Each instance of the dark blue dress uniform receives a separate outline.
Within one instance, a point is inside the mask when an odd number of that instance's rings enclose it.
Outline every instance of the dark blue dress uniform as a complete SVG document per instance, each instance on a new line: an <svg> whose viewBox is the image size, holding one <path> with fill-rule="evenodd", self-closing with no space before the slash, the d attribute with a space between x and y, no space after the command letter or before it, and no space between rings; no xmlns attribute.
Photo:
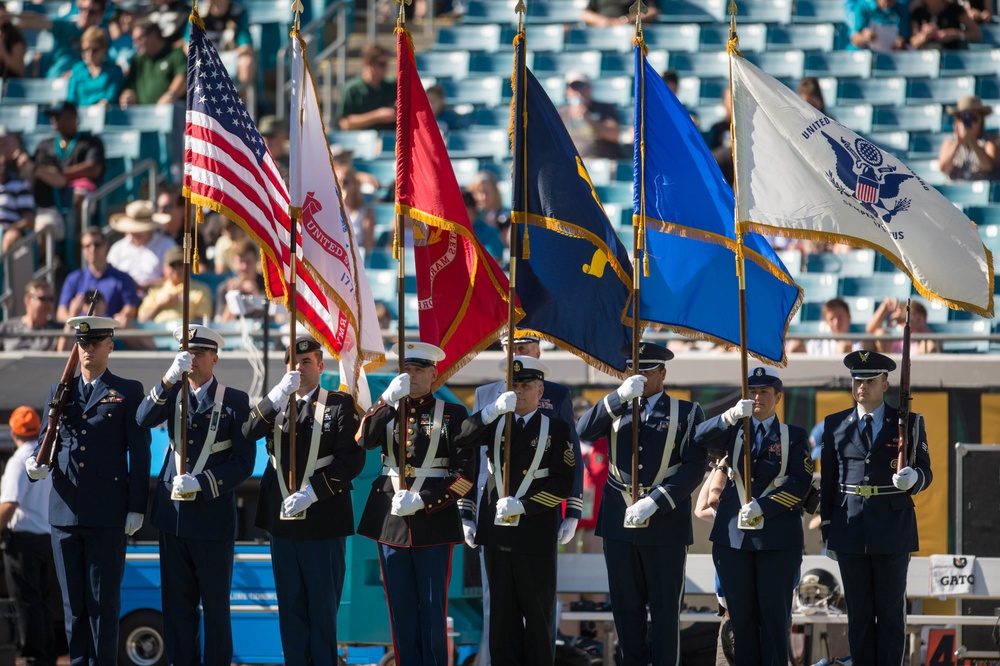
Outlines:
<svg viewBox="0 0 1000 666"><path fill-rule="evenodd" d="M229 665L233 650L230 616L230 598L236 530L236 488L252 474L255 457L255 445L243 435L241 427L249 418L249 399L245 392L226 387L217 414L215 406L223 387L213 376L197 408L191 408L185 469L178 472L173 448L168 448L156 488L150 521L160 532L161 586L165 647L170 664ZM137 416L140 424L151 428L166 421L171 443L178 437L181 386L178 382L167 391L159 382L144 399ZM179 473L194 474L202 489L191 502L171 500L172 480ZM204 615L204 655L201 649L199 603ZM213 436L213 424L216 428L211 450L203 455L204 444Z"/></svg>
<svg viewBox="0 0 1000 666"><path fill-rule="evenodd" d="M113 665L117 664L120 608L120 586L124 572L126 537L124 529L127 513L144 514L147 505L150 464L150 432L137 424L135 416L145 391L139 382L117 376L106 370L92 382L89 398L85 398L82 376L72 381L66 406L59 420L52 463L49 520L52 526L52 548L63 598L66 629L69 641L71 665ZM82 342L95 341L99 335L88 339L80 327L77 338ZM52 386L48 402L52 402L57 386Z"/></svg>
<svg viewBox="0 0 1000 666"><path fill-rule="evenodd" d="M296 471L302 485L291 489L287 487L290 455L288 422L290 405L283 410L282 419L269 398L265 396L251 412L249 421L243 426L244 433L252 442L264 436L271 461L263 473L255 525L270 532L273 569L279 608L279 621L285 663L291 666L337 666L336 622L345 576L346 538L355 533L351 497L352 481L364 468L365 452L354 442L360 421L353 398L348 394L316 388L298 409L296 427ZM306 484L310 484L317 500L307 508L303 519L289 520L281 518L283 500Z"/></svg>
<svg viewBox="0 0 1000 666"><path fill-rule="evenodd" d="M385 466L381 475L374 481L357 530L358 534L377 541L393 636L396 663L400 666L428 666L448 663L446 611L452 546L464 540L457 502L473 489L475 476L475 453L470 448L459 452L453 440L468 413L462 405L440 401L429 394L418 399L407 398L407 458L403 469L412 468L415 476L406 477L411 490L419 484L418 493L426 507L409 516L391 515L391 504L399 480L396 459L398 449L396 429L397 409L380 398L365 415L361 425L361 445L368 450L380 448ZM436 453L429 452L436 426L440 426ZM441 417L435 418L439 401Z"/></svg>
<svg viewBox="0 0 1000 666"><path fill-rule="evenodd" d="M733 628L736 665L785 666L788 662L788 635L792 598L801 563L804 542L800 505L811 486L813 469L806 430L787 424L784 446L782 440L782 425L775 416L766 420L765 431L759 446L751 436L751 494L763 511L763 527L754 531L738 528L740 511L743 505L744 449L742 421L730 427L720 415L704 422L697 429L696 442L707 449L726 452L735 472L723 490L710 539L713 543L713 557L722 585ZM760 422L751 418L752 429L755 433Z"/></svg>
<svg viewBox="0 0 1000 666"><path fill-rule="evenodd" d="M538 409L520 426L512 423L511 476L508 482L509 493L521 501L525 511L515 526L495 525L496 509L500 494L495 473L490 473L481 501L475 542L483 546L490 589L490 655L492 663L501 666L552 665L554 658L550 629L555 604L557 535L561 521L561 503L572 491L577 466L568 423L548 416ZM503 443L504 416L487 425L483 424L481 411L464 421L458 440L459 446L484 447L494 472L502 467L505 451ZM543 426L547 432L544 443L540 438Z"/></svg>
<svg viewBox="0 0 1000 666"><path fill-rule="evenodd" d="M703 479L706 466L706 451L692 442L695 429L705 418L698 403L676 400L676 417L671 416L673 399L664 392L651 397L652 407L639 434L640 495L654 500L658 508L645 527L625 528L624 523L626 510L631 502L632 434L632 402L621 402L617 392L613 391L580 418L577 427L580 438L589 442L608 436L610 473L603 494L595 533L603 538L612 609L619 638L618 661L625 666L680 663L679 614L685 579L684 569L688 545L693 543L691 495ZM667 446L673 446L667 460L663 460ZM651 625L648 632L647 603ZM666 473L659 477L660 469L665 467Z"/></svg>
<svg viewBox="0 0 1000 666"><path fill-rule="evenodd" d="M912 496L928 487L932 480L927 440L922 415L911 413L908 418L907 466L914 470L915 484L906 491L894 486L893 477L897 472L899 447L899 411L883 402L872 412L870 425L860 405L825 418L821 466L821 528L828 550L835 552L840 568L848 614L848 636L854 662L858 666L878 666L903 663L906 632L906 582L910 553L918 550L918 532ZM894 360L874 352L852 352L844 361L856 380L887 374L896 368Z"/></svg>

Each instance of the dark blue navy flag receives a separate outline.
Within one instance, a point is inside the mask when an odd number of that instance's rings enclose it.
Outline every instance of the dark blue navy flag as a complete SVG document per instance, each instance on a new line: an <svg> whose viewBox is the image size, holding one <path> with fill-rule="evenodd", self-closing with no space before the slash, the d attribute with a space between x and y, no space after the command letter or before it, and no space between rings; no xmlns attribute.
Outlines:
<svg viewBox="0 0 1000 666"><path fill-rule="evenodd" d="M526 314L517 326L537 331L600 370L623 377L626 362L620 351L631 343L631 327L623 321L631 291L632 268L628 252L617 237L599 200L586 169L550 98L525 64L523 33L516 38L513 124L513 233L518 233L517 246L516 293Z"/></svg>
<svg viewBox="0 0 1000 666"><path fill-rule="evenodd" d="M635 77L634 224L640 225L644 215L645 248L640 285L640 320L659 323L684 334L730 345L740 344L739 291L735 258L737 250L733 193L689 115L637 46L635 52ZM784 365L784 334L801 300L801 292L765 238L749 232L744 237L747 312L748 352L763 361Z"/></svg>

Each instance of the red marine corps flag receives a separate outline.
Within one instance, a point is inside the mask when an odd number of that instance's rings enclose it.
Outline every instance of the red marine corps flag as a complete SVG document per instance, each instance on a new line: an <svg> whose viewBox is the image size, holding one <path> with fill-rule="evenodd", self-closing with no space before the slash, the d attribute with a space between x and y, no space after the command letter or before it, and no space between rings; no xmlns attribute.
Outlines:
<svg viewBox="0 0 1000 666"><path fill-rule="evenodd" d="M508 310L507 300L508 282L506 275L473 234L461 193L438 126L416 69L409 32L403 27L396 29L398 65L397 98L397 213L412 218L419 307L420 340L438 346L446 352L446 359L438 365L439 375L434 387L439 386L466 363L496 340L507 326Z"/></svg>

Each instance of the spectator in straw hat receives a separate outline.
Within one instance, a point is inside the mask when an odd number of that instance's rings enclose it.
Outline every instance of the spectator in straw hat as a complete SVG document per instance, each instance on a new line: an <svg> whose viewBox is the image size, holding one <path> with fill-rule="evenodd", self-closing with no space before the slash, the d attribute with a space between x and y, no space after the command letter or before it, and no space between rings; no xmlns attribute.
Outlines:
<svg viewBox="0 0 1000 666"><path fill-rule="evenodd" d="M49 495L52 487L50 480L32 484L24 472L24 465L41 430L39 414L31 407L21 406L14 410L9 420L10 434L17 448L8 462L0 482L0 527L6 532L3 557L8 588L17 608L20 656L37 666L54 666L56 659L54 651L54 627L50 618L57 605L58 591L48 518Z"/></svg>
<svg viewBox="0 0 1000 666"><path fill-rule="evenodd" d="M953 117L953 135L944 139L939 151L939 170L952 180L978 180L993 179L995 170L997 147L994 139L985 133L985 120L992 112L992 107L983 104L979 96L971 95L961 98L955 106L947 107L946 111Z"/></svg>
<svg viewBox="0 0 1000 666"><path fill-rule="evenodd" d="M145 200L129 203L123 214L113 215L108 222L112 229L126 236L112 245L108 253L108 261L112 266L129 274L135 281L139 289L143 291L162 282L164 276L162 266L166 253L177 244L162 232L165 224L171 219L169 214L156 213L153 202Z"/></svg>
<svg viewBox="0 0 1000 666"><path fill-rule="evenodd" d="M160 284L149 289L138 310L138 321L143 322L147 321L164 322L180 320L183 315L183 283L185 271L183 249L176 245L166 252L162 266L164 279ZM211 289L202 282L192 279L190 283L190 318L195 321L210 319L214 313Z"/></svg>

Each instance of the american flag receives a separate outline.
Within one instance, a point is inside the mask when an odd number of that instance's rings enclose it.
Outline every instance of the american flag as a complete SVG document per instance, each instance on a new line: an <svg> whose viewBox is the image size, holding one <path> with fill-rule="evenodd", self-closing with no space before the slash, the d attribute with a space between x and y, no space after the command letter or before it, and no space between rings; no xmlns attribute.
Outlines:
<svg viewBox="0 0 1000 666"><path fill-rule="evenodd" d="M290 222L288 189L253 120L248 112L214 46L206 36L200 19L196 15L192 21L188 61L188 79L184 163L184 192L194 205L205 206L224 215L244 229L261 248L267 294L276 302L285 304L289 272ZM334 339L330 323L338 318L323 292L303 268L300 260L297 265L297 315L319 338Z"/></svg>

